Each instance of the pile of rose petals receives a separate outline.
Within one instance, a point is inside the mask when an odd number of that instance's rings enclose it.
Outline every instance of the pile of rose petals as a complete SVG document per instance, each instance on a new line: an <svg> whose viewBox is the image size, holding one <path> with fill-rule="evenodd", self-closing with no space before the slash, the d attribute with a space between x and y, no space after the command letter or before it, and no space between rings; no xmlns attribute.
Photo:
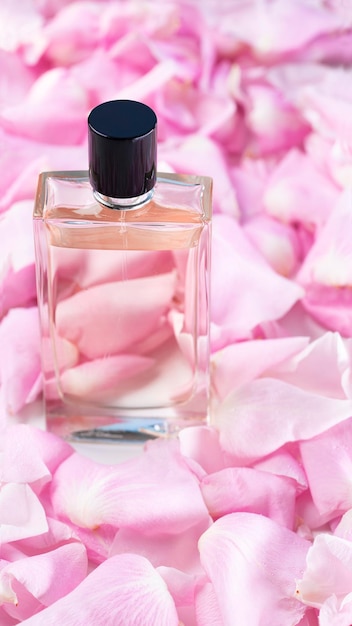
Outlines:
<svg viewBox="0 0 352 626"><path fill-rule="evenodd" d="M352 619L352 8L347 0L103 1L23 0L0 3L0 483L0 625L150 626L350 626ZM41 381L32 233L32 208L38 172L87 168L86 117L92 106L115 97L141 100L156 109L159 121L159 169L214 177L214 206L212 296L212 426L184 429L177 440L149 442L138 457L117 465L100 464L77 453L68 443L20 421L19 412L41 394Z"/></svg>

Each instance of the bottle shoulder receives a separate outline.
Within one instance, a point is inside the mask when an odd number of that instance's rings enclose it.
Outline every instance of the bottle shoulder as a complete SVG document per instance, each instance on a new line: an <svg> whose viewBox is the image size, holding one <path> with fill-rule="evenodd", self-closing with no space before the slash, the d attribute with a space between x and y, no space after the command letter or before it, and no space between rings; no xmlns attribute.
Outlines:
<svg viewBox="0 0 352 626"><path fill-rule="evenodd" d="M68 219L104 222L118 222L122 220L126 222L178 222L199 223L210 222L212 213L212 180L208 177L166 173L158 173L153 198L140 207L126 210L112 209L102 205L95 200L89 180L87 171L53 171L40 174L38 184L34 213L34 218L47 220Z"/></svg>

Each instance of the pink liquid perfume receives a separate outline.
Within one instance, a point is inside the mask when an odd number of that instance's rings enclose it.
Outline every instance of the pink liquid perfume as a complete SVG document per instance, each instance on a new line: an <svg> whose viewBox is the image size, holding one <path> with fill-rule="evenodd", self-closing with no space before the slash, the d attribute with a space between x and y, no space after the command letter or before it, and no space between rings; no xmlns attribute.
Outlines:
<svg viewBox="0 0 352 626"><path fill-rule="evenodd" d="M156 173L156 139L157 119L152 109L139 102L121 100L104 103L92 110L88 119L89 137L89 172L45 172L40 175L34 213L38 300L42 335L42 359L45 410L48 429L66 438L85 440L114 440L173 434L185 426L207 423L209 398L209 278L211 205L211 178Z"/></svg>

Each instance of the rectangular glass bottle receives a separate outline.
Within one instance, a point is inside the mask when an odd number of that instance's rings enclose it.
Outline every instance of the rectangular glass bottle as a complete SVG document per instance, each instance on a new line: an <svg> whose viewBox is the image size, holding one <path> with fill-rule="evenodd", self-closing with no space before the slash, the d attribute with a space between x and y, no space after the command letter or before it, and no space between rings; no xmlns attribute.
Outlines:
<svg viewBox="0 0 352 626"><path fill-rule="evenodd" d="M92 191L87 172L47 172L40 175L34 214L38 298L42 337L42 360L45 408L48 429L66 438L87 439L116 439L173 434L183 427L207 422L209 398L209 267L211 208L211 178L170 174L158 175L153 197L135 207L117 210L98 202Z"/></svg>

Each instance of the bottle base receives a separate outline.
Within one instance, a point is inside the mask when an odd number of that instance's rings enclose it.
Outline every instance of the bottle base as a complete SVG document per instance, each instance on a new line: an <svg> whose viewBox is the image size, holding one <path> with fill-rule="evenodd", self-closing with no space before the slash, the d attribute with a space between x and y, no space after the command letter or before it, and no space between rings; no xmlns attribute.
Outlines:
<svg viewBox="0 0 352 626"><path fill-rule="evenodd" d="M70 407L70 412L63 413L55 410L46 411L46 426L48 431L66 440L73 442L119 443L128 442L142 442L150 439L175 437L184 427L208 425L208 418L205 413L197 414L178 415L173 417L165 417L154 416L150 411L148 415L128 417L121 415L111 417L106 415L87 415L79 411L73 412Z"/></svg>

